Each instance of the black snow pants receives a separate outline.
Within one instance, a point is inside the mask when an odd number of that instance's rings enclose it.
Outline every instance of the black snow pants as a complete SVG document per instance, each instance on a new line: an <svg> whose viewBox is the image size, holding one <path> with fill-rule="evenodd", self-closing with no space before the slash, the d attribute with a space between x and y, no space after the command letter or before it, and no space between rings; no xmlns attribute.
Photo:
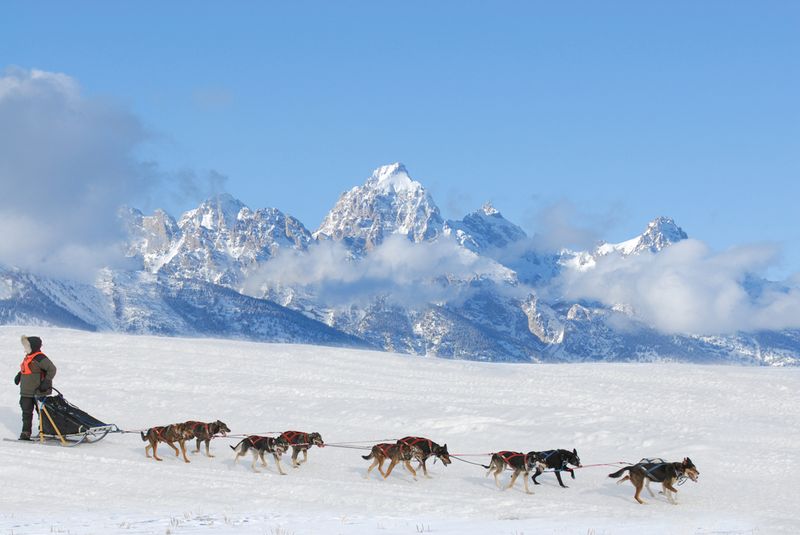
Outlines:
<svg viewBox="0 0 800 535"><path fill-rule="evenodd" d="M20 404L22 411L22 432L26 432L30 434L32 431L32 420L35 403L35 399L31 397L20 397Z"/></svg>

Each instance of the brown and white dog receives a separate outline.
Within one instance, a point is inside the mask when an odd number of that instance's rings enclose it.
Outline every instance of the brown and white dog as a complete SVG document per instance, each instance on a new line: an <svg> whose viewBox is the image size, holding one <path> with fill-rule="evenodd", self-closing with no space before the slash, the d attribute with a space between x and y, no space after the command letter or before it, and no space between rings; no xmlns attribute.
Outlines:
<svg viewBox="0 0 800 535"><path fill-rule="evenodd" d="M279 436L291 445L292 449L292 466L297 469L303 463L307 461L307 451L312 446L324 447L324 442L320 434L316 432L310 433L295 431L285 431ZM303 454L303 460L298 462L297 457L301 451Z"/></svg>
<svg viewBox="0 0 800 535"><path fill-rule="evenodd" d="M513 487L518 477L522 474L526 493L533 494L529 489L527 480L531 471L535 471L539 472L546 468L544 464L540 462L536 451L525 453L509 451L502 451L493 454L489 465L483 465L487 470L486 477L493 473L497 487L501 488L498 476L507 467L513 470L513 474L509 484L503 490L509 489Z"/></svg>
<svg viewBox="0 0 800 535"><path fill-rule="evenodd" d="M185 442L195 437L190 427L182 423L163 426L159 426L148 429L146 432L140 432L142 440L148 443L145 448L146 457L150 458L150 449L153 453L153 458L157 461L163 460L157 456L157 448L159 443L163 442L170 446L174 451L176 456L182 454L183 458L186 463L190 462L186 455ZM178 442L180 449L180 453L178 449L173 443Z"/></svg>
<svg viewBox="0 0 800 535"><path fill-rule="evenodd" d="M363 459L368 460L373 459L373 461L364 477L367 478L373 468L377 466L380 473L385 480L389 476L396 465L401 462L412 475L415 480L417 473L410 464L410 460L415 459L421 463L424 455L422 451L419 447L414 445L410 446L402 443L381 443L373 446L370 454L366 456L362 456ZM389 466L386 472L383 471L383 464L387 459L391 460Z"/></svg>
<svg viewBox="0 0 800 535"><path fill-rule="evenodd" d="M209 423L197 421L188 421L183 424L190 428L196 441L196 450L192 453L198 453L202 442L205 443L206 456L213 457L210 453L210 442L212 438L218 435L225 436L231 431L226 424L219 420Z"/></svg>
<svg viewBox="0 0 800 535"><path fill-rule="evenodd" d="M267 463L264 457L265 453L271 453L276 463L278 471L281 475L286 475L281 468L280 461L281 456L288 450L289 446L288 442L281 437L271 437L252 435L242 440L235 446L230 446L236 453L234 464L238 462L239 457L244 456L248 451L252 451L253 459L251 466L253 471L259 472L255 467L256 460L260 458L262 466L266 467Z"/></svg>
<svg viewBox="0 0 800 535"><path fill-rule="evenodd" d="M656 497L649 487L650 481L662 484L663 493L671 504L677 504L673 494L678 492L674 485L681 477L687 477L696 483L700 473L692 461L687 457L681 462L665 462L660 459L643 459L638 463L621 469L608 476L612 478L617 478L627 471L629 473L616 483L620 484L630 480L636 489L634 497L639 504L646 503L639 497L642 490L645 486L652 497Z"/></svg>

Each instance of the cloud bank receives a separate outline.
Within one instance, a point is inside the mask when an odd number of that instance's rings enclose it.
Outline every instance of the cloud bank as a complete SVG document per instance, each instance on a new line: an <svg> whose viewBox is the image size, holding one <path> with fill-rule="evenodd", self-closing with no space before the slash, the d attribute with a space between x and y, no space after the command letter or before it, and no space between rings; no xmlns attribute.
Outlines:
<svg viewBox="0 0 800 535"><path fill-rule="evenodd" d="M0 77L0 225L5 234L0 243L0 263L56 277L91 280L99 267L127 267L123 244L126 236L118 214L121 206L151 206L151 199L183 201L223 190L227 177L214 171L198 175L193 169L171 174L162 172L156 163L142 160L137 154L153 137L135 114L113 103L83 94L77 81L66 74L10 67Z"/></svg>
<svg viewBox="0 0 800 535"><path fill-rule="evenodd" d="M117 213L120 205L138 200L151 191L155 180L151 165L138 161L133 153L149 136L138 119L126 111L99 99L85 97L74 79L64 74L34 70L10 69L0 77L0 184L4 193L0 198L0 227L6 231L0 245L0 262L49 274L80 276L95 267L119 263L123 258L117 245L123 236Z"/></svg>
<svg viewBox="0 0 800 535"><path fill-rule="evenodd" d="M753 245L737 247L720 253L712 252L702 241L687 239L672 245L656 254L648 253L627 257L615 254L600 258L594 268L586 271L564 271L557 286L565 299L598 301L608 306L623 304L630 306L637 319L665 333L724 334L800 327L800 290L797 285L770 283L756 277L774 263L779 251L775 245Z"/></svg>
<svg viewBox="0 0 800 535"><path fill-rule="evenodd" d="M313 245L306 252L289 249L282 249L249 278L245 285L245 292L255 295L269 287L282 286L300 287L314 294L317 299L328 305L358 304L363 305L371 303L377 295L388 297L391 302L407 306L464 299L470 293L468 282L476 279L503 280L511 277L511 272L490 259L479 256L457 245L453 240L444 239L433 242L412 243L402 235L392 235L363 258L353 259L341 242L323 241Z"/></svg>

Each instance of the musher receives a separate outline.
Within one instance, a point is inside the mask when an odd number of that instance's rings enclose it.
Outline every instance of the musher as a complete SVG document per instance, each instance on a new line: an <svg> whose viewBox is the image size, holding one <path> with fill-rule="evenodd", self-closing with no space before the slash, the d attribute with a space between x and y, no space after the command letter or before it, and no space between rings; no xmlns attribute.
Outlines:
<svg viewBox="0 0 800 535"><path fill-rule="evenodd" d="M20 367L20 371L15 378L15 384L20 385L20 404L22 411L22 431L18 440L31 440L33 412L36 398L42 398L52 394L52 381L57 371L56 367L46 355L41 351L42 343L41 338L33 336L28 337L23 335L21 341L26 353Z"/></svg>

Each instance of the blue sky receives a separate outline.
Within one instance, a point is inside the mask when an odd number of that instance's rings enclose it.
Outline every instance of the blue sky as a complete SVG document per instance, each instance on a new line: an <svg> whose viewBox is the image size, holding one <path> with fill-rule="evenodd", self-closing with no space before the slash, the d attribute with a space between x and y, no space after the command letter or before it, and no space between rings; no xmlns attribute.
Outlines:
<svg viewBox="0 0 800 535"><path fill-rule="evenodd" d="M150 2L4 3L0 10L0 65L65 73L78 82L84 95L130 112L146 128L146 139L135 147L139 157L156 162L161 174L193 173L200 178L213 171L227 177L223 188L252 207L274 206L301 219L313 231L342 191L360 183L379 165L399 160L430 190L446 218L459 218L488 200L529 232L536 232L540 215L555 206L569 213L576 226L598 226L601 237L616 242L638 234L655 215L670 215L690 234L719 251L741 243L775 242L783 248L784 261L771 269L776 277L800 271L800 240L795 207L800 191L800 8L797 2L619 2ZM185 198L166 207L173 212L193 206L198 198Z"/></svg>

